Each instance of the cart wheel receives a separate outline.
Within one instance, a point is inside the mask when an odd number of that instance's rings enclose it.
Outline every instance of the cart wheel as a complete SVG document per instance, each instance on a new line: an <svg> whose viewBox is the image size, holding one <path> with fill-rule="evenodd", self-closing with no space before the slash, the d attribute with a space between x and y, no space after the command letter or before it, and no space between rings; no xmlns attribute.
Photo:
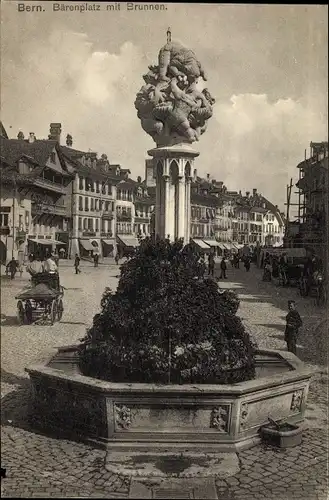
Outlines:
<svg viewBox="0 0 329 500"><path fill-rule="evenodd" d="M60 321L62 317L64 309L63 304L62 298L61 300L60 298L57 304L57 320Z"/></svg>
<svg viewBox="0 0 329 500"><path fill-rule="evenodd" d="M24 324L25 320L25 313L23 304L21 300L19 300L17 304L17 318L18 322L20 325Z"/></svg>
<svg viewBox="0 0 329 500"><path fill-rule="evenodd" d="M57 315L57 301L55 300L53 300L51 306L50 317L51 325L53 325L55 323Z"/></svg>

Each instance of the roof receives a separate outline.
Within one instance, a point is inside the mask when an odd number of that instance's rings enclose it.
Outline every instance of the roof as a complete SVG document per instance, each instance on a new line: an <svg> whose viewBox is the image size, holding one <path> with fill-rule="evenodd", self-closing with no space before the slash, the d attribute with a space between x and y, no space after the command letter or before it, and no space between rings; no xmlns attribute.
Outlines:
<svg viewBox="0 0 329 500"><path fill-rule="evenodd" d="M8 163L12 165L16 165L18 161L24 154L34 159L40 165L44 166L54 148L57 144L57 141L49 140L36 140L32 143L29 143L28 141L16 139L6 139L2 137L0 138L1 154L8 162Z"/></svg>
<svg viewBox="0 0 329 500"><path fill-rule="evenodd" d="M2 121L0 121L0 136L6 139L8 139L8 136L6 131L3 125Z"/></svg>
<svg viewBox="0 0 329 500"><path fill-rule="evenodd" d="M64 146L60 146L60 149L64 156L66 158L72 163L78 173L83 175L93 177L94 179L111 181L112 184L120 182L121 178L119 176L115 176L111 173L109 173L102 167L108 162L102 159L97 159L96 169L84 164L79 160L83 157L94 156L98 154L96 153L85 152L68 147Z"/></svg>
<svg viewBox="0 0 329 500"><path fill-rule="evenodd" d="M194 204L198 204L206 206L219 206L220 202L220 201L217 197L209 195L204 195L192 192L191 195L191 203Z"/></svg>

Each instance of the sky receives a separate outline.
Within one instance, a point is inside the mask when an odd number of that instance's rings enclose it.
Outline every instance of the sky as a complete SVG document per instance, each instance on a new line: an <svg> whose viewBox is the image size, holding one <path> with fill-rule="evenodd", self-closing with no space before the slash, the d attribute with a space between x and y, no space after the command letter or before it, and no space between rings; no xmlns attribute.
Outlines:
<svg viewBox="0 0 329 500"><path fill-rule="evenodd" d="M69 132L73 137L73 147L107 154L111 163L118 163L131 170L132 178L144 177L146 152L154 146L153 140L142 129L134 107L135 95L143 84L142 75L146 73L149 64L156 63L159 50L166 42L166 30L170 26L173 39L194 50L207 72L207 86L216 99L213 116L209 121L207 131L194 146L200 153L195 165L199 175L224 181L229 190L251 191L255 188L283 210L286 194L286 186L292 177L297 182L297 164L302 161L311 141L320 142L328 139L328 7L324 5L269 5L168 3L164 11L127 11L125 2L120 3L120 11L106 11L106 4L99 4L101 11L89 12L53 12L53 2L24 2L30 5L43 5L44 12L18 12L16 1L3 0L1 6L1 117L9 136L15 138L20 130L27 136L32 131L39 138L47 138L51 121L62 123L62 144Z"/></svg>

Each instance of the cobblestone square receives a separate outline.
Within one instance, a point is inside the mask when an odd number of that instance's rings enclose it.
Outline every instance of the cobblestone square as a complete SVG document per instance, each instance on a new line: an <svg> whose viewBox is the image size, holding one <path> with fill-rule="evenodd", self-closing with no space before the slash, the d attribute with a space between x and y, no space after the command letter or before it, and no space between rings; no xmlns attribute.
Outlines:
<svg viewBox="0 0 329 500"><path fill-rule="evenodd" d="M57 347L77 342L84 334L94 315L98 311L101 296L106 286L115 289L117 282L118 267L110 262L95 268L88 262L82 263L82 273L75 276L72 262L67 261L60 266L61 282L65 288L63 319L52 326L18 326L15 319L16 309L15 294L28 284L27 274L12 281L3 280L1 317L2 325L1 374L2 418L1 463L6 469L7 477L2 482L2 496L7 497L90 497L122 498L129 496L130 480L121 476L107 472L104 466L105 452L77 442L35 432L30 426L26 417L27 403L29 395L29 381L24 370L26 366L42 361ZM327 472L328 449L327 412L327 394L328 378L324 363L328 352L328 340L323 329L321 337L316 327L323 319L325 311L315 306L313 300L298 297L296 288L280 288L271 283L262 283L260 270L253 266L249 274L242 269L228 269L228 281L220 281L220 286L235 289L239 294L241 302L239 313L258 346L286 350L283 336L284 318L287 300L295 297L304 325L298 346L298 356L318 370L311 384L306 416L306 428L301 446L283 451L260 445L239 453L240 473L227 479L215 478L218 498L228 498L235 500L254 498L273 500L297 498L304 500L326 500L328 495Z"/></svg>

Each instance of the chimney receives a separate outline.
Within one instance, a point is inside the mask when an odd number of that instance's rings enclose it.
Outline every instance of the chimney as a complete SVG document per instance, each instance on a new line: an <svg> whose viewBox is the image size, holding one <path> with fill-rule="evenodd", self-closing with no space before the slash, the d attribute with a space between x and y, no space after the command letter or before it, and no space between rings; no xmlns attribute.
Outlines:
<svg viewBox="0 0 329 500"><path fill-rule="evenodd" d="M30 143L34 143L35 139L35 135L34 132L30 132L29 135L29 136L28 142Z"/></svg>
<svg viewBox="0 0 329 500"><path fill-rule="evenodd" d="M73 143L73 139L71 135L69 134L67 134L66 139L66 146L68 147L72 147Z"/></svg>
<svg viewBox="0 0 329 500"><path fill-rule="evenodd" d="M246 193L246 197L249 198L250 193L248 190Z"/></svg>
<svg viewBox="0 0 329 500"><path fill-rule="evenodd" d="M197 171L195 168L193 171L193 181L196 182L197 180Z"/></svg>
<svg viewBox="0 0 329 500"><path fill-rule="evenodd" d="M59 123L51 123L50 126L50 134L48 135L48 139L50 140L54 140L58 142L60 145L61 128L61 124Z"/></svg>
<svg viewBox="0 0 329 500"><path fill-rule="evenodd" d="M21 131L20 130L17 136L17 139L20 140L24 140L24 133Z"/></svg>
<svg viewBox="0 0 329 500"><path fill-rule="evenodd" d="M240 189L239 193L240 197L242 195L242 191Z"/></svg>
<svg viewBox="0 0 329 500"><path fill-rule="evenodd" d="M207 173L207 180L209 183L210 179L210 175L211 174Z"/></svg>
<svg viewBox="0 0 329 500"><path fill-rule="evenodd" d="M257 192L257 189L255 188L253 188L253 196L256 196Z"/></svg>

